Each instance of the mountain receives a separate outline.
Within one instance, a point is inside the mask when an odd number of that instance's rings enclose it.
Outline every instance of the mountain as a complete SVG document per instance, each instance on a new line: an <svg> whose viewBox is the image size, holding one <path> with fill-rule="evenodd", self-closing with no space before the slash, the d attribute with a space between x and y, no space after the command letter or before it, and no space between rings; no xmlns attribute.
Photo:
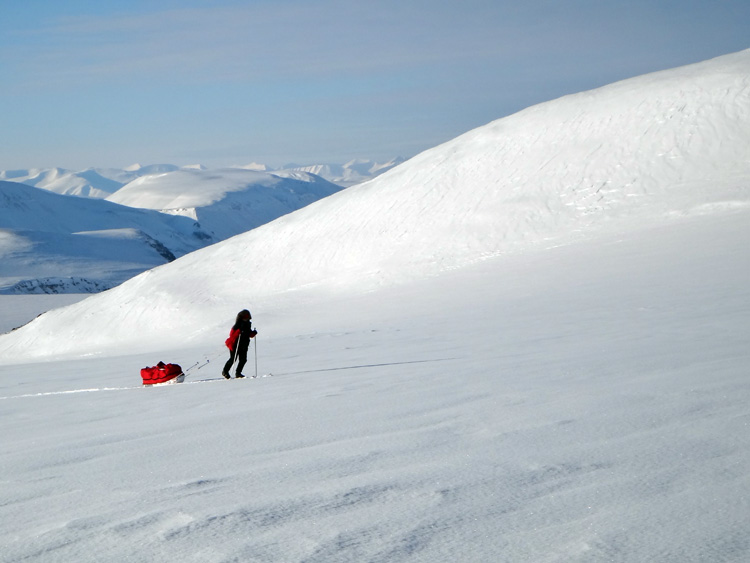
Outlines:
<svg viewBox="0 0 750 563"><path fill-rule="evenodd" d="M105 176L102 172L92 169L76 172L59 168L43 169L0 171L0 180L19 182L55 193L67 195L96 198L105 198L125 184Z"/></svg>
<svg viewBox="0 0 750 563"><path fill-rule="evenodd" d="M374 290L385 285L430 277L498 256L524 252L615 233L630 233L656 225L670 225L681 218L747 208L750 171L750 112L748 96L750 50L707 62L639 77L535 106L475 130L421 154L383 176L331 196L259 228L146 273L96 299L45 315L24 329L0 339L0 351L25 355L24 350L43 350L47 353L82 353L119 343L149 348L168 325L163 308L185 310L184 329L197 339L223 322L226 312L249 297L271 309L275 300L301 291L338 292ZM74 321L84 310L107 317L110 310L123 310L117 327L77 326ZM159 346L174 345L185 336L162 339ZM44 334L52 331L59 335L48 347Z"/></svg>
<svg viewBox="0 0 750 563"><path fill-rule="evenodd" d="M0 180L19 182L59 194L105 199L127 184L140 178L162 175L180 171L198 171L209 172L208 168L200 164L194 164L179 167L171 164L160 164L142 165L136 163L123 169L109 168L90 168L80 171L74 171L61 168L39 169L0 170ZM262 164L253 163L242 166L235 166L230 169L213 169L209 175L220 176L232 176L231 170L238 169L274 173L282 176L287 172L302 172L314 174L340 186L347 187L373 178L403 162L402 157L383 163L361 159L348 162L342 165L336 164L325 164L301 166L291 164L279 170L274 170ZM238 180L230 179L230 183L235 184Z"/></svg>
<svg viewBox="0 0 750 563"><path fill-rule="evenodd" d="M334 183L342 186L349 187L372 179L406 161L404 158L398 157L389 161L382 163L364 159L354 159L342 165L336 164L318 164L301 166L293 164L286 165L284 169L294 170L312 173L322 177Z"/></svg>
<svg viewBox="0 0 750 563"><path fill-rule="evenodd" d="M142 271L167 262L212 242L211 236L201 230L194 220L162 214L153 211L132 209L97 199L68 197L14 182L0 181L0 293L64 293L97 292L114 286Z"/></svg>
<svg viewBox="0 0 750 563"><path fill-rule="evenodd" d="M110 288L139 273L207 245L249 230L342 189L322 179L303 172L279 172L272 174L240 170L205 170L198 166L175 170L165 164L153 167L130 167L137 172L148 170L149 174L136 178L106 199L66 197L13 182L0 182L0 205L4 212L0 222L3 263L0 267L0 293L63 293L98 292ZM90 178L94 171L80 173Z"/></svg>
<svg viewBox="0 0 750 563"><path fill-rule="evenodd" d="M91 168L81 171L73 171L60 168L44 169L12 170L0 171L0 180L19 182L59 194L104 199L129 182L141 176L151 174L157 174L180 169L176 166L167 164L160 164L145 166L136 164L122 170L109 168Z"/></svg>
<svg viewBox="0 0 750 563"><path fill-rule="evenodd" d="M184 169L160 174L154 174L138 178L108 197L108 201L136 208L152 209L175 215L182 215L198 221L202 229L210 233L215 239L220 240L245 232L327 196L340 191L341 187L308 173L288 171L267 172L241 169Z"/></svg>

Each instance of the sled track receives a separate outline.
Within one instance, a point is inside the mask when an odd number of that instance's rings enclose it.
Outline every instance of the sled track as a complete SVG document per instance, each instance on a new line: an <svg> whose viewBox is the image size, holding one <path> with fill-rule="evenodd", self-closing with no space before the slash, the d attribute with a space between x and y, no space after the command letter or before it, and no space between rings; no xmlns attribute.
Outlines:
<svg viewBox="0 0 750 563"><path fill-rule="evenodd" d="M171 384L167 383L163 384L130 386L128 387L113 387L95 388L79 389L34 393L0 397L0 400L40 397L59 395L82 393L107 392L145 389L149 389L153 387L166 387L168 386L225 381L223 378L214 378L192 381L185 381L179 384Z"/></svg>
<svg viewBox="0 0 750 563"><path fill-rule="evenodd" d="M217 378L209 378L172 384L168 382L161 384L119 387L90 388L34 393L0 397L0 400L3 400L42 397L68 394L125 391L143 389L148 389L154 387L170 387L174 385L188 385L228 381L222 377ZM439 358L435 359L416 360L386 363L368 364L344 366L289 372L280 373L275 375L294 375L358 369L385 367L392 366L433 362L439 362L459 359L461 358ZM272 372L255 377L249 376L243 379L250 380L271 377L275 376Z"/></svg>

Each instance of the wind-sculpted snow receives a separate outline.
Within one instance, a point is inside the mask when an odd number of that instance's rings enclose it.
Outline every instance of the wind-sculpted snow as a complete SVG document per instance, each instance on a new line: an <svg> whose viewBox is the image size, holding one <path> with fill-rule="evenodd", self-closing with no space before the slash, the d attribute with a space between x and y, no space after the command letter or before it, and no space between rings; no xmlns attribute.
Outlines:
<svg viewBox="0 0 750 563"><path fill-rule="evenodd" d="M372 181L340 192L259 228L149 272L113 290L62 311L49 313L11 336L0 338L0 353L16 356L62 353L80 354L108 350L112 342L131 347L172 345L211 334L237 306L250 300L271 311L306 290L357 292L432 276L493 257L593 238L612 232L630 233L652 225L673 223L691 215L724 213L747 205L750 198L750 50L698 64L640 77L535 106L475 130L409 160ZM95 319L109 316L117 310L118 326L101 326ZM58 334L53 343L41 335L51 332ZM182 330L174 331L174 317L179 317Z"/></svg>
<svg viewBox="0 0 750 563"><path fill-rule="evenodd" d="M185 169L161 174L155 174L139 178L128 184L109 197L108 201L132 207L157 210L167 213L186 216L195 220L217 240L222 240L252 229L339 191L341 187L308 173L290 171L268 172L238 169L201 170L196 169Z"/></svg>

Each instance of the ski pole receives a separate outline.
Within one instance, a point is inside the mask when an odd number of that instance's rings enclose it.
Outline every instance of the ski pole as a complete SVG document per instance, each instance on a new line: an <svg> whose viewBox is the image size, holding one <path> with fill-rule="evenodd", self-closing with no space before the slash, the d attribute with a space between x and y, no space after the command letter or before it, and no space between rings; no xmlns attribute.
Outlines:
<svg viewBox="0 0 750 563"><path fill-rule="evenodd" d="M257 333L254 338L254 346L255 366L255 378L259 377L258 376L258 368L257 347Z"/></svg>
<svg viewBox="0 0 750 563"><path fill-rule="evenodd" d="M210 357L206 354L203 359L203 363L199 360L185 370L184 371L186 374L193 369L199 370L208 365L209 365L212 360L216 360L219 356L224 353L218 353L214 354Z"/></svg>
<svg viewBox="0 0 750 563"><path fill-rule="evenodd" d="M239 359L240 335L238 335L237 339L234 345L232 352L232 358L233 356L232 364L230 368L230 373L238 363Z"/></svg>

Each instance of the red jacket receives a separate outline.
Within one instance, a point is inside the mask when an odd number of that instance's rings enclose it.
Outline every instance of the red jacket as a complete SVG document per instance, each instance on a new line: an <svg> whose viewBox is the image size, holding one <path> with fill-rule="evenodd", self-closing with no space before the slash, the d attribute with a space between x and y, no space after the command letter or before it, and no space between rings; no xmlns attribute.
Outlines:
<svg viewBox="0 0 750 563"><path fill-rule="evenodd" d="M257 335L257 331L253 329L249 321L243 321L235 324L230 331L229 338L224 342L231 352L235 350L239 340L239 345L245 350L249 344L249 340Z"/></svg>
<svg viewBox="0 0 750 563"><path fill-rule="evenodd" d="M229 350L233 350L241 332L239 328L231 328L229 336L225 343Z"/></svg>

